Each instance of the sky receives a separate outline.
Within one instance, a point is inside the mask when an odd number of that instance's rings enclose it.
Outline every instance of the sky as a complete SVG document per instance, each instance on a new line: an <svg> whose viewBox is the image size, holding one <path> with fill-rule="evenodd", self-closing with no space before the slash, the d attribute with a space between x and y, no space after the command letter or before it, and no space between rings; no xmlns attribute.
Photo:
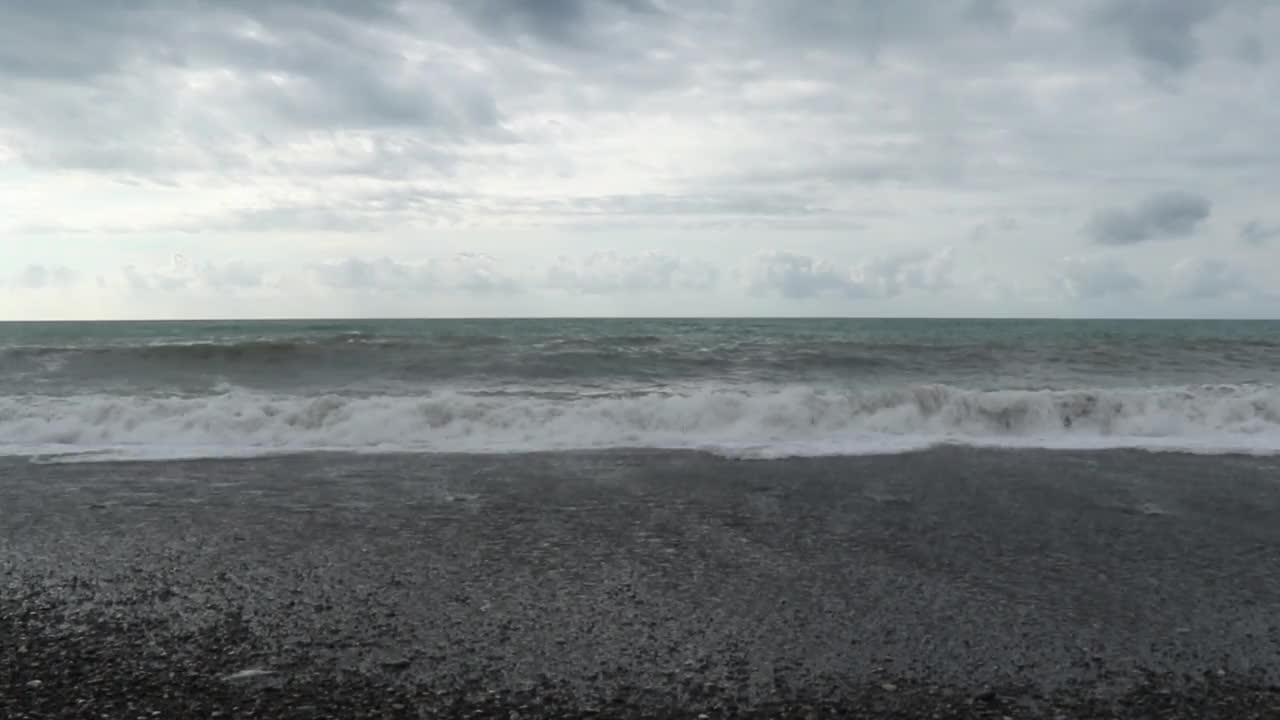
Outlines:
<svg viewBox="0 0 1280 720"><path fill-rule="evenodd" d="M1280 315L1280 113L1280 2L1272 0L707 0L0 0L0 320L252 317L691 316L1275 317Z"/></svg>

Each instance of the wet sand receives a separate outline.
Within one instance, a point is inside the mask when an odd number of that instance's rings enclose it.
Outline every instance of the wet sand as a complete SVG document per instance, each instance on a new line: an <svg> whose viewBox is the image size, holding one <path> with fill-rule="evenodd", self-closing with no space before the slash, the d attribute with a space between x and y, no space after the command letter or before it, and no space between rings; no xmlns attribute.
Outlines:
<svg viewBox="0 0 1280 720"><path fill-rule="evenodd" d="M1280 459L1121 452L1084 453L942 449L903 456L742 462L689 453L632 452L490 456L307 456L214 461L42 465L0 460L0 717L503 717L1004 717L1280 717Z"/></svg>

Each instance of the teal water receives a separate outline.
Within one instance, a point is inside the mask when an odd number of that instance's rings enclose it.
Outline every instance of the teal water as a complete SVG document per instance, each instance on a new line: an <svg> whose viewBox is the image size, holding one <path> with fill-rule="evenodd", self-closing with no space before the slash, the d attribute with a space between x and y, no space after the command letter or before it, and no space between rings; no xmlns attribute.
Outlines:
<svg viewBox="0 0 1280 720"><path fill-rule="evenodd" d="M25 452L201 447L200 454L234 450L351 449L492 450L632 446L866 449L903 442L1002 441L1120 445L1190 444L1258 451L1280 443L1280 321L891 320L433 320L0 323L0 446Z"/></svg>
<svg viewBox="0 0 1280 720"><path fill-rule="evenodd" d="M500 382L548 380L681 380L707 378L726 381L839 380L870 382L928 382L987 389L1026 389L1167 384L1275 382L1280 375L1280 323L1269 321L820 320L437 320L22 323L0 324L0 388L43 386L53 391L74 392L97 387L140 390L201 390L223 382L265 388L288 385L339 386L381 381L406 383L453 378Z"/></svg>

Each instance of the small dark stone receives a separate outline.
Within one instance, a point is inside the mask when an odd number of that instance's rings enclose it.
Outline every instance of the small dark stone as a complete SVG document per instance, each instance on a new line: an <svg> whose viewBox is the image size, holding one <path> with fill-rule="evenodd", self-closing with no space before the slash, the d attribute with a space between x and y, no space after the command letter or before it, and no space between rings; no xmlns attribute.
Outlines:
<svg viewBox="0 0 1280 720"><path fill-rule="evenodd" d="M977 702L988 703L988 704L996 702L998 699L998 694L993 690L986 690L976 695L974 698Z"/></svg>

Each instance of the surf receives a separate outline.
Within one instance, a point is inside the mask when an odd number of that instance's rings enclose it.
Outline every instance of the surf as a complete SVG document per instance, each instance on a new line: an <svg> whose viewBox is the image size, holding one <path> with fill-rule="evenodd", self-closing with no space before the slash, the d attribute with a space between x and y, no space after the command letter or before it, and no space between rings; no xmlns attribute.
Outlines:
<svg viewBox="0 0 1280 720"><path fill-rule="evenodd" d="M501 394L446 385L397 394L277 394L231 386L200 396L141 396L98 394L63 396L26 395L0 398L0 452L25 455L97 453L112 457L207 457L319 451L382 452L526 452L620 448L695 449L743 457L864 454L908 451L940 444L1058 448L1133 448L1280 453L1280 387L1261 384L1176 386L1143 388L1013 389L980 390L932 383L868 389L805 384L749 386L697 383L658 389L541 390L535 386L512 388Z"/></svg>

